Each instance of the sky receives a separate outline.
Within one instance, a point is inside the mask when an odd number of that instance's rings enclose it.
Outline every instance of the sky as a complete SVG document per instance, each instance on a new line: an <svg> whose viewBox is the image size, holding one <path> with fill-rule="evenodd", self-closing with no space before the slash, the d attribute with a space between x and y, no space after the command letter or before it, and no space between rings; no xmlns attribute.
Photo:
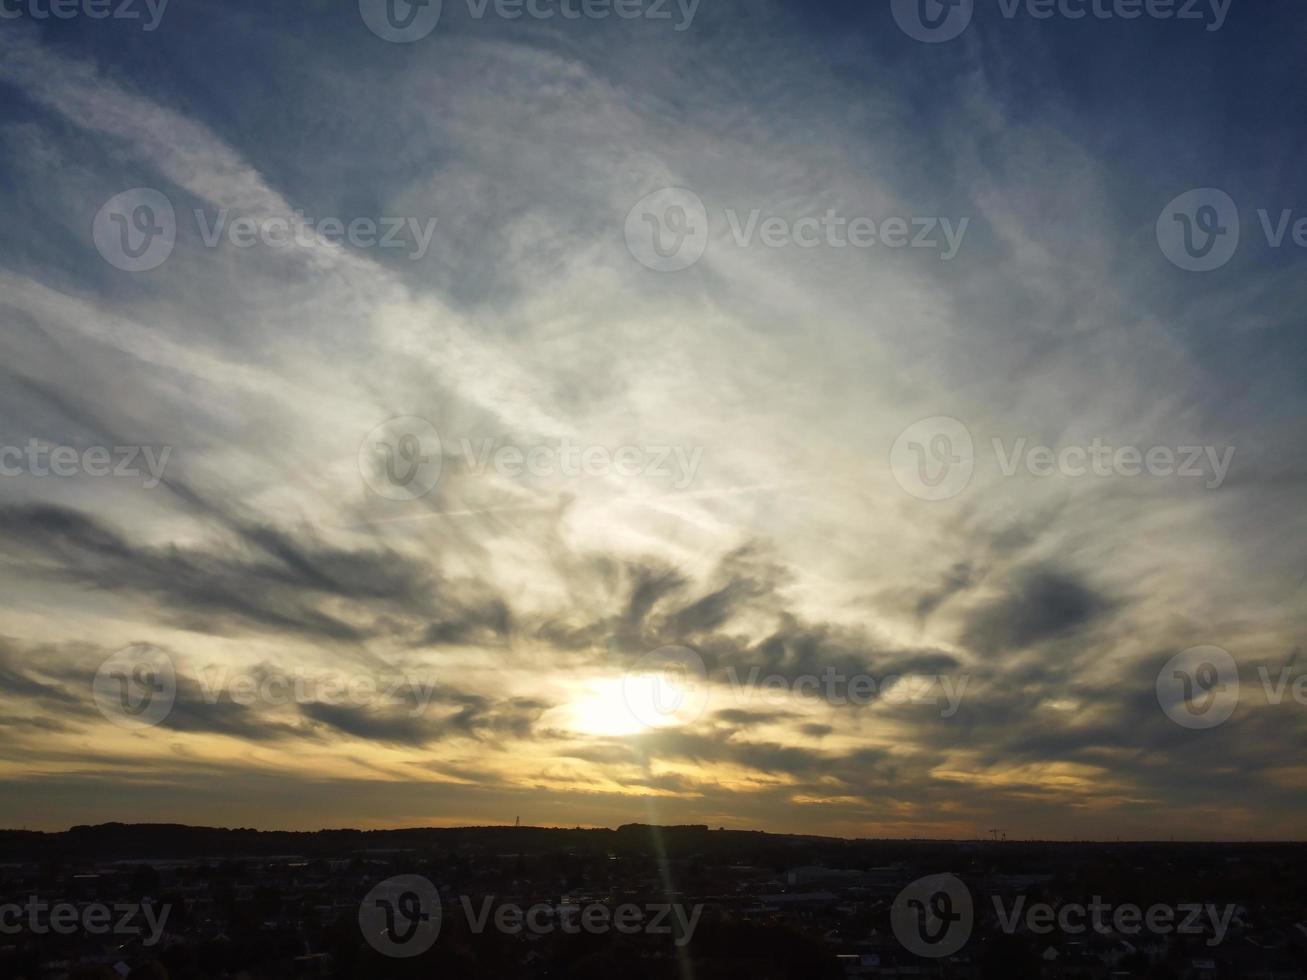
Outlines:
<svg viewBox="0 0 1307 980"><path fill-rule="evenodd" d="M492 2L120 0L2 0L0 31L0 826L53 830L111 820L281 828L680 823L856 837L1235 839L1298 839L1307 813L1304 509L1304 308L1307 7L1284 1L1003 0Z"/></svg>

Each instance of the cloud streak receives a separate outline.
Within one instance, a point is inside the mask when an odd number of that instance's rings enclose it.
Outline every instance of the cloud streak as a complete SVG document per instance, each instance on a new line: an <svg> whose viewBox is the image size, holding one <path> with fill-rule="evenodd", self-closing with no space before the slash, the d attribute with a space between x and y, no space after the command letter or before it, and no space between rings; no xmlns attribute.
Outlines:
<svg viewBox="0 0 1307 980"><path fill-rule="evenodd" d="M131 37L21 22L0 31L0 153L11 177L0 190L0 446L172 446L157 488L88 477L0 476L0 570L7 638L0 652L1 822L48 826L139 817L277 827L482 822L508 812L567 825L648 819L827 833L969 835L1001 818L1014 836L1148 836L1162 821L1179 835L1290 836L1307 808L1303 710L1264 698L1255 668L1286 663L1302 642L1301 469L1290 459L1304 434L1299 258L1245 253L1223 273L1198 277L1170 267L1153 239L1157 213L1182 190L1221 181L1241 201L1302 198L1280 132L1298 117L1297 59L1236 15L1202 41L1149 24L981 23L950 45L921 45L901 33L887 9L816 11L790 3L705 3L685 32L650 23L450 21L411 49L378 41L349 8L287 25L286 14L241 1L170 9L158 32ZM1155 478L1010 475L981 451L965 491L934 503L907 494L887 461L910 424L941 415L961 420L976 445L1237 446L1220 488ZM734 241L728 214L760 219L946 217L969 230L949 262L918 249L770 247ZM434 233L420 256L334 243L240 249L202 234L221 211L256 221L403 216ZM1157 672L1175 652L1205 643L1231 650L1246 696L1226 726L1197 734L1171 723L1157 704ZM105 656L132 643L158 644L179 664L174 710L148 733L117 728L95 708L90 683ZM137 186L164 193L178 218L173 254L152 272L127 274L103 259L89 230L106 200ZM628 249L623 226L637 201L666 186L694 190L707 216L704 258L680 273L652 273ZM709 709L677 726L632 725L621 695L625 671L664 646L690 646L702 658ZM427 697L241 701L204 687L211 668L262 680L279 673L436 679ZM424 418L439 435L440 479L417 500L377 494L360 447L396 417ZM829 674L970 680L952 715L883 687L858 705L796 692L796 681ZM602 448L613 464L596 473L476 467L455 450L463 445ZM617 465L617 446L666 446L697 462L683 489ZM1216 94L1196 65L1230 63L1251 81ZM774 699L741 685L750 676L776 679ZM1227 132L1240 160L1212 148L1209 132ZM1138 91L1176 108L1163 120ZM1280 11L1277 34L1303 17Z"/></svg>

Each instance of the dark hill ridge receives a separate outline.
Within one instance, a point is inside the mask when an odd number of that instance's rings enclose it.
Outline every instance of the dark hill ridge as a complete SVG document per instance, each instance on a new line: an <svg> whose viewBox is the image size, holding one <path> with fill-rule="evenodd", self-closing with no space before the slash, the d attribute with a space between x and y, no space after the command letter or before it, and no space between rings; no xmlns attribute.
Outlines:
<svg viewBox="0 0 1307 980"><path fill-rule="evenodd" d="M835 839L722 830L713 831L702 825L657 827L632 824L613 829L509 827L423 828L383 830L328 829L316 831L262 831L250 828L215 828L168 824L108 824L80 825L63 832L0 830L0 860L39 860L42 856L58 854L105 859L139 858L174 859L193 857L227 858L290 855L321 857L380 850L479 849L521 852L583 850L627 851L729 849L770 841L772 846L824 841L833 847L845 843Z"/></svg>
<svg viewBox="0 0 1307 980"><path fill-rule="evenodd" d="M1207 861L1225 860L1237 855L1280 853L1287 860L1302 861L1307 852L1305 844L1248 843L1244 844L1023 842L846 839L709 828L703 825L657 827L633 823L613 829L510 827L422 828L383 830L327 829L311 832L195 827L173 824L135 824L109 823L53 833L0 829L0 862L72 859L114 861L253 859L292 855L310 858L343 857L370 852L396 851L481 853L489 855L564 853L612 854L681 860L706 856L716 863L785 867L807 864L857 868L926 861L959 866L976 859L1005 864L1034 864L1087 853L1126 858L1133 854L1201 855Z"/></svg>

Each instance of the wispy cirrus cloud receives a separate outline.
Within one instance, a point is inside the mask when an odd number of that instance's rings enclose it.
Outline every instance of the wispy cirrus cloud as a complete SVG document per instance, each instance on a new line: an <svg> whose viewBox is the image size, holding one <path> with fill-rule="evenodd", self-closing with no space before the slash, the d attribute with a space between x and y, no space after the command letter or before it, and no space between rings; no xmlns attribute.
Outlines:
<svg viewBox="0 0 1307 980"><path fill-rule="evenodd" d="M1163 811L1179 833L1289 834L1306 801L1287 754L1303 740L1303 714L1256 696L1256 664L1281 664L1301 640L1300 470L1290 458L1303 433L1298 262L1284 253L1198 278L1170 266L1152 238L1158 212L1183 189L1224 181L1240 200L1293 199L1295 180L1217 151L1200 136L1226 124L1252 159L1291 161L1293 148L1267 138L1295 107L1287 61L1268 55L1247 92L1278 91L1281 106L1227 110L1199 69L1264 29L1234 19L1207 40L1155 33L1159 26L980 23L950 46L918 45L883 11L704 4L684 33L644 24L449 22L412 50L385 44L340 10L296 24L255 4L193 4L146 37L10 23L0 35L0 150L11 178L0 191L1 445L153 445L173 448L158 487L21 472L0 478L7 645L0 663L6 821L58 824L134 814L284 826L473 822L532 807L538 823L643 820L651 798L669 820L847 833L968 834L1019 806L1028 835L1150 834ZM1221 488L1150 477L1005 474L995 443L1085 447L1098 437L1120 446L1232 445L1238 452ZM1203 779L1192 775L1193 735L1166 719L1153 691L1158 669L1178 650L1208 642L1236 652L1254 695L1206 742ZM967 218L967 234L948 262L922 249L742 246L732 227L755 211L759 220ZM213 665L263 678L272 665L371 677L385 670L438 677L427 706L319 699L243 704L200 683ZM204 231L223 212L264 223L306 217L435 219L430 248L417 258L330 241L279 249L206 244ZM686 726L612 734L624 673L651 649L682 644L702 656L710 708ZM177 701L153 740L110 725L91 700L90 679L109 652L137 641L157 644L179 663ZM127 274L102 258L88 229L106 200L136 186L159 190L176 211L176 247L153 272ZM887 460L907 426L940 415L963 421L977 449L974 475L957 497L928 503L904 491ZM623 228L636 202L664 186L692 189L706 208L704 257L680 273L651 273L628 250ZM405 502L376 494L359 462L368 434L397 415L423 417L439 432L441 472L429 495ZM878 691L858 705L796 693L796 681L828 675L969 677L953 715ZM623 445L702 453L689 487L615 464ZM608 451L606 468L530 467L529 450L564 443ZM1185 107L1162 121L1120 91L1124 77ZM524 449L519 469L474 466L464 445ZM250 58L260 72L199 68ZM775 678L771 701L742 682Z"/></svg>

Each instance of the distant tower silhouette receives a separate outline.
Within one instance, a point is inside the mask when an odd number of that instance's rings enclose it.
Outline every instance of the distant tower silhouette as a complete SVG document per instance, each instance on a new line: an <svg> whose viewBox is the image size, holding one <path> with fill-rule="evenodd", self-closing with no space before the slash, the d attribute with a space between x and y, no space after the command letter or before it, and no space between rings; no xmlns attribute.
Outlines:
<svg viewBox="0 0 1307 980"><path fill-rule="evenodd" d="M995 842L1000 842L1000 835L1003 842L1007 841L1006 830L999 828L995 828L987 831L992 834Z"/></svg>
<svg viewBox="0 0 1307 980"><path fill-rule="evenodd" d="M520 828L521 824L520 820L520 816L517 816L515 824L515 828Z"/></svg>

